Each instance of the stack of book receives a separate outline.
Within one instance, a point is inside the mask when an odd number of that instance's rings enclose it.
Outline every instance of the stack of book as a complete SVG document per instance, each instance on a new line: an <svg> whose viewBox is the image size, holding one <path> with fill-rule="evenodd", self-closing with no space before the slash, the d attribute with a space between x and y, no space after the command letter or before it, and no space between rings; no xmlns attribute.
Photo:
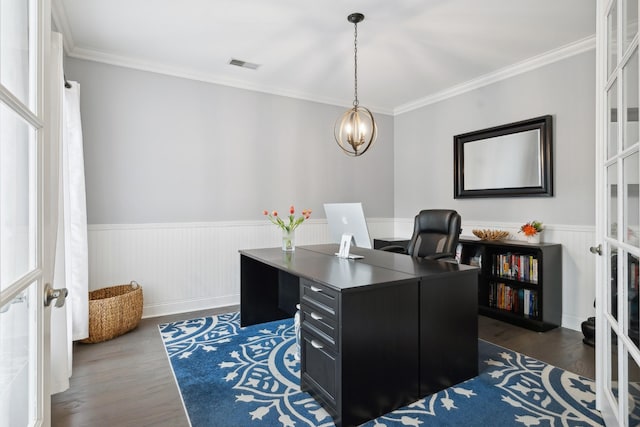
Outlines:
<svg viewBox="0 0 640 427"><path fill-rule="evenodd" d="M528 289L520 289L514 288L504 283L498 282L491 282L489 286L489 307L496 308L503 310L509 311L532 318L539 318L538 305L538 292Z"/></svg>
<svg viewBox="0 0 640 427"><path fill-rule="evenodd" d="M532 255L525 255L509 252L499 254L494 254L492 274L496 276L501 277L534 283L538 283L538 260Z"/></svg>

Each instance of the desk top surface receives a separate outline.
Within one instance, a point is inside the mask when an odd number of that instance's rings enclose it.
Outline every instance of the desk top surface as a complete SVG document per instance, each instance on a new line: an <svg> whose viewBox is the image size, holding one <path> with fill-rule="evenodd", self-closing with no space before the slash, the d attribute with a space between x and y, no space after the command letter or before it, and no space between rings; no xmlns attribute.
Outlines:
<svg viewBox="0 0 640 427"><path fill-rule="evenodd" d="M289 272L294 275L322 283L340 290L344 290L379 284L391 284L419 279L425 277L436 277L445 275L465 273L476 274L478 268L469 266L439 261L415 259L406 255L361 248L352 248L352 253L364 256L364 258L356 260L342 259L334 255L338 250L338 244L328 244L324 245L297 246L294 252L285 252L278 248L272 248L241 250L241 254L281 270Z"/></svg>

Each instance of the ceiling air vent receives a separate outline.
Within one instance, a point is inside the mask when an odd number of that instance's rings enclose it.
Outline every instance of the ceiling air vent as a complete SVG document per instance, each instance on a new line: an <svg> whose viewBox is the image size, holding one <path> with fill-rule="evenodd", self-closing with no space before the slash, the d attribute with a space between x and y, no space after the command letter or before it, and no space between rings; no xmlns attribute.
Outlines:
<svg viewBox="0 0 640 427"><path fill-rule="evenodd" d="M244 68L252 69L254 70L256 69L261 65L244 61L236 59L231 59L229 62L230 65L232 65Z"/></svg>

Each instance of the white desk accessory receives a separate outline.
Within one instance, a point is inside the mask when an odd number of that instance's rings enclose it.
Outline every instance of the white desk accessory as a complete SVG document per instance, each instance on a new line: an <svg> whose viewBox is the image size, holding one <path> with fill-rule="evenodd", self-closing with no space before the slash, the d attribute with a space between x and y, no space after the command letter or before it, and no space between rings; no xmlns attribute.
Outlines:
<svg viewBox="0 0 640 427"><path fill-rule="evenodd" d="M354 240L353 235L348 233L342 235L339 252L334 254L340 258L349 259L360 259L364 258L364 256L352 254L349 254L351 244Z"/></svg>

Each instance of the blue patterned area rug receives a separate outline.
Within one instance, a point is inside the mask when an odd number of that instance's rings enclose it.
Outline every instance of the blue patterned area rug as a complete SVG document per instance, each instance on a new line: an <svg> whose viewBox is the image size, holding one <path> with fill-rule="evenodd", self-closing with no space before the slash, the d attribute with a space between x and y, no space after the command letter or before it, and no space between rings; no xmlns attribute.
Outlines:
<svg viewBox="0 0 640 427"><path fill-rule="evenodd" d="M310 395L299 390L299 361L294 357L296 348L292 318L243 328L239 326L239 312L158 325L192 427L240 427L255 426L282 427L329 427L334 425L330 416ZM605 425L595 407L595 385L593 381L526 356L479 340L479 376L425 398L364 424L368 427L417 426L599 426Z"/></svg>

